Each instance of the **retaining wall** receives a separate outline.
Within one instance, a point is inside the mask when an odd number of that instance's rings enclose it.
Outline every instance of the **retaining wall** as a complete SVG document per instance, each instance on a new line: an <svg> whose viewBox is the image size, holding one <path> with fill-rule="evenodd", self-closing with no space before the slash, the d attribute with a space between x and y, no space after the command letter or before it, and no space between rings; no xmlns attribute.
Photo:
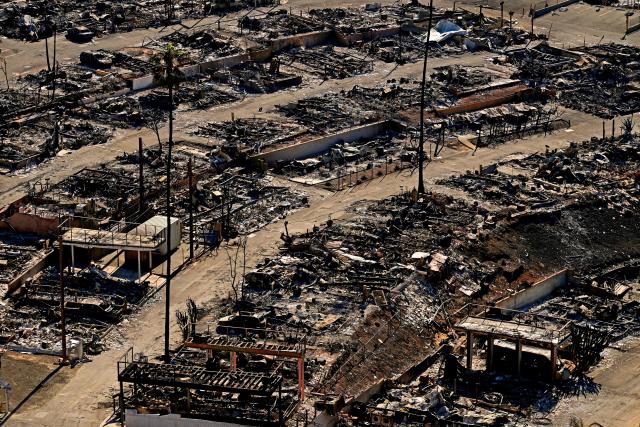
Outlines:
<svg viewBox="0 0 640 427"><path fill-rule="evenodd" d="M22 286L28 279L32 277L37 273L43 270L47 266L49 259L54 252L53 250L49 250L43 257L39 259L32 265L11 281L7 286L7 290L5 296L10 295Z"/></svg>
<svg viewBox="0 0 640 427"><path fill-rule="evenodd" d="M365 125L352 128L333 134L297 143L268 151L252 156L253 159L260 159L272 163L279 161L285 161L298 160L314 156L322 153L328 150L333 146L341 142L352 142L364 138L371 138L386 130L399 126L396 122L389 120L384 120Z"/></svg>
<svg viewBox="0 0 640 427"><path fill-rule="evenodd" d="M502 309L517 310L530 305L548 296L557 289L566 285L569 277L568 270L564 269L535 283L531 287L522 290L497 302L495 306Z"/></svg>
<svg viewBox="0 0 640 427"><path fill-rule="evenodd" d="M532 11L533 18L537 18L545 15L563 7L565 7L579 2L581 0L565 0L565 1L540 9Z"/></svg>

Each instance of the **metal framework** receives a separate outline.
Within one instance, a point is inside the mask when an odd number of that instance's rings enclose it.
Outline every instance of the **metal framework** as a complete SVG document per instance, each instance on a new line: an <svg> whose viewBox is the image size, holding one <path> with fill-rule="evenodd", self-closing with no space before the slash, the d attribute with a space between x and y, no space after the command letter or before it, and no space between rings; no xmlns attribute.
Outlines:
<svg viewBox="0 0 640 427"><path fill-rule="evenodd" d="M215 351L230 352L231 368L235 372L237 353L253 354L279 357L293 359L297 359L299 396L300 400L304 400L305 387L304 370L306 347L306 336L297 337L293 340L284 333L279 331L260 329L243 329L244 336L216 335L198 335L188 340L183 345L188 348L205 349L209 354ZM257 339L249 338L249 336L263 337ZM233 327L234 331L238 329Z"/></svg>
<svg viewBox="0 0 640 427"><path fill-rule="evenodd" d="M466 354L467 368L472 370L472 363L474 338L479 336L487 338L488 345L487 352L487 369L493 370L493 363L494 339L502 339L515 343L516 357L516 372L520 376L523 345L527 344L536 347L550 350L550 360L551 366L550 379L554 380L557 359L558 347L570 338L570 330L569 326L571 322L567 322L559 327L533 325L520 322L474 316L468 316L454 326L455 330L466 333Z"/></svg>
<svg viewBox="0 0 640 427"><path fill-rule="evenodd" d="M265 375L251 372L237 371L210 371L200 366L195 366L150 363L146 361L135 361L132 347L117 362L118 372L118 380L120 384L120 403L121 421L124 426L125 414L125 402L124 383L133 384L135 391L142 386L167 387L186 390L197 390L201 392L242 394L256 398L260 397L270 399L277 394L276 402L266 408L270 414L277 410L278 416L278 423L282 424L283 411L280 406L282 401L282 386L283 378L279 375ZM213 414L206 414L215 418L215 408L212 407ZM224 404L224 400L217 403Z"/></svg>

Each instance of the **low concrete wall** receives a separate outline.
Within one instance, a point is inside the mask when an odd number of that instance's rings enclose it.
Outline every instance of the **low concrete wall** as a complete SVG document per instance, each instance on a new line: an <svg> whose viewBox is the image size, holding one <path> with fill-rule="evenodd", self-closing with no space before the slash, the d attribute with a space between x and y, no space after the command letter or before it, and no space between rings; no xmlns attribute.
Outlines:
<svg viewBox="0 0 640 427"><path fill-rule="evenodd" d="M564 1L541 9L535 10L532 12L533 18L537 18L552 12L563 7L565 7L579 2L581 0L566 0Z"/></svg>
<svg viewBox="0 0 640 427"><path fill-rule="evenodd" d="M520 291L497 302L495 306L501 309L517 310L530 305L548 296L557 289L564 286L568 283L568 270L564 269L537 282L529 288Z"/></svg>
<svg viewBox="0 0 640 427"><path fill-rule="evenodd" d="M118 97L129 93L132 89L126 88L115 92L110 93L106 93L88 97L83 98L78 101L79 105L88 105L107 98L114 97Z"/></svg>
<svg viewBox="0 0 640 427"><path fill-rule="evenodd" d="M315 156L328 150L333 146L341 142L352 142L364 138L371 138L386 130L398 125L397 123L389 120L385 120L349 129L333 134L297 143L268 151L252 156L253 159L260 159L272 163L279 161L286 161L297 160Z"/></svg>
<svg viewBox="0 0 640 427"><path fill-rule="evenodd" d="M630 34L635 32L639 30L640 30L640 23L638 24L632 25L626 30L625 34Z"/></svg>
<svg viewBox="0 0 640 427"><path fill-rule="evenodd" d="M59 222L59 218L45 218L37 215L26 213L16 212L7 219L0 222L0 229L10 229L19 233L30 233L42 235L50 234L56 232Z"/></svg>
<svg viewBox="0 0 640 427"><path fill-rule="evenodd" d="M246 425L240 424L188 418L183 418L178 414L161 415L153 414L139 414L134 410L127 410L126 415L126 426L129 427L242 427Z"/></svg>
<svg viewBox="0 0 640 427"><path fill-rule="evenodd" d="M154 86L154 79L153 75L147 75L134 79L133 78L131 82L132 84L132 88L130 88L134 91L146 89L150 88Z"/></svg>
<svg viewBox="0 0 640 427"><path fill-rule="evenodd" d="M517 85L493 90L475 94L465 98L460 99L457 104L449 107L437 109L435 112L438 117L446 117L454 114L471 112L508 103L527 95L534 91L526 85Z"/></svg>
<svg viewBox="0 0 640 427"><path fill-rule="evenodd" d="M361 403L366 403L375 395L380 393L386 386L387 380L383 378L373 385L359 394L354 400Z"/></svg>
<svg viewBox="0 0 640 427"><path fill-rule="evenodd" d="M339 45L350 46L356 43L377 40L381 38L396 36L400 31L400 27L398 26L378 29L350 34L337 33L336 38Z"/></svg>
<svg viewBox="0 0 640 427"><path fill-rule="evenodd" d="M7 286L7 291L5 297L10 295L22 286L28 279L32 277L37 273L43 270L48 263L49 259L55 251L49 250L43 257L38 260L10 282Z"/></svg>
<svg viewBox="0 0 640 427"><path fill-rule="evenodd" d="M326 30L322 31L319 31L294 35L275 39L271 41L270 46L274 53L293 47L305 47L305 48L317 46L325 43L336 34L333 30Z"/></svg>
<svg viewBox="0 0 640 427"><path fill-rule="evenodd" d="M226 57L218 58L214 60L205 62L200 64L200 73L211 69L214 70L231 67L236 65L250 60L250 56L249 53L244 53L240 54Z"/></svg>

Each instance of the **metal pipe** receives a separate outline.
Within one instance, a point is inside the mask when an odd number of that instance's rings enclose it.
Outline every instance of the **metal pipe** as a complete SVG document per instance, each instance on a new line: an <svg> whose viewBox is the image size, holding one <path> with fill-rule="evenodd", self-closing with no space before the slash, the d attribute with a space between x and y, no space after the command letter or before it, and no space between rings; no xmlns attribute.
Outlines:
<svg viewBox="0 0 640 427"><path fill-rule="evenodd" d="M62 230L61 230L58 237L59 251L59 275L60 297L61 326L61 338L62 364L66 363L68 360L66 338L66 324L65 301L64 271L64 260L63 247Z"/></svg>

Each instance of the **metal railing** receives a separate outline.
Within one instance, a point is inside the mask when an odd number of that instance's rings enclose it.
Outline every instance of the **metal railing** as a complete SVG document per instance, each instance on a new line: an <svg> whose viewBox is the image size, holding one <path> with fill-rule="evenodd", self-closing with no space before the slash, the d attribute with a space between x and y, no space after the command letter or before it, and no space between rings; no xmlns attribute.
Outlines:
<svg viewBox="0 0 640 427"><path fill-rule="evenodd" d="M156 248L166 240L167 227L162 227L153 225L143 224L128 223L120 221L110 221L111 228L104 229L77 227L70 225L74 222L96 222L95 218L75 217L64 220L59 227L59 231L63 238L63 243L75 243L90 246L130 246L144 248Z"/></svg>

